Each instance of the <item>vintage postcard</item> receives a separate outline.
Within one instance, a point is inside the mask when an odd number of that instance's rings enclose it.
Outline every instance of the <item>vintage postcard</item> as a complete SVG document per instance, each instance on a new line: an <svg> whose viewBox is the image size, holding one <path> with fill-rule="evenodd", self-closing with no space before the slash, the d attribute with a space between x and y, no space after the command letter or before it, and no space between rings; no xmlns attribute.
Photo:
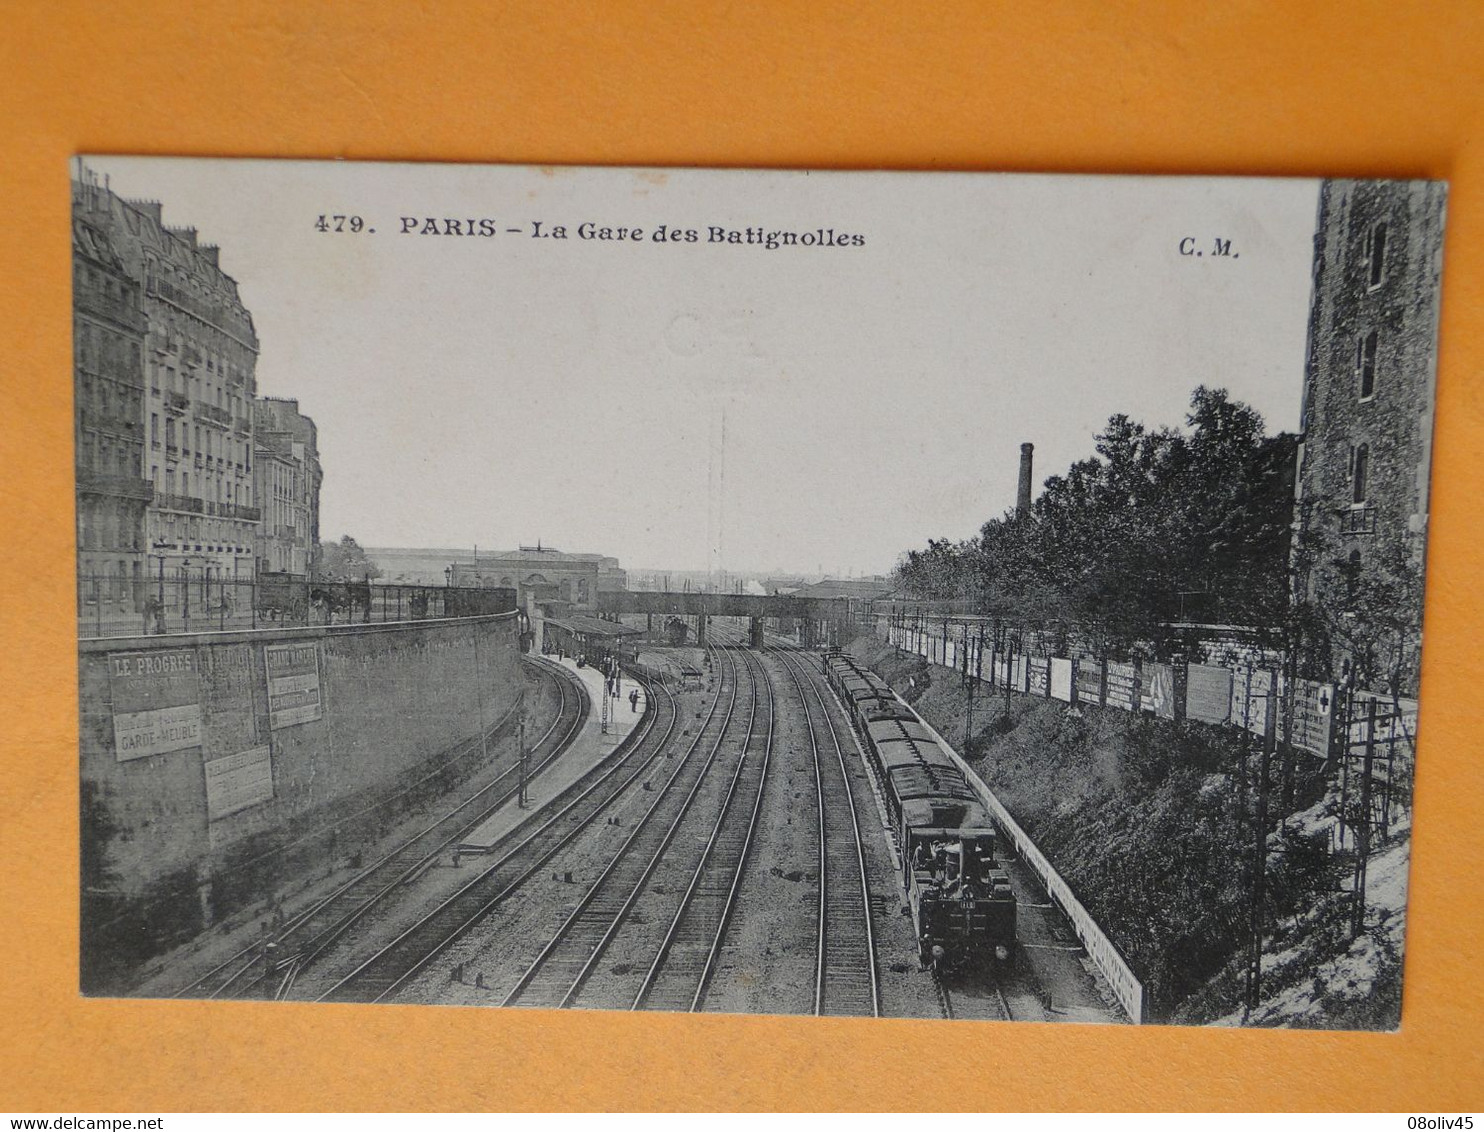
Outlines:
<svg viewBox="0 0 1484 1132"><path fill-rule="evenodd" d="M1383 1030L1400 1025L1445 184L1431 182L551 168L82 157L72 166L81 846L81 993L119 996Z"/></svg>

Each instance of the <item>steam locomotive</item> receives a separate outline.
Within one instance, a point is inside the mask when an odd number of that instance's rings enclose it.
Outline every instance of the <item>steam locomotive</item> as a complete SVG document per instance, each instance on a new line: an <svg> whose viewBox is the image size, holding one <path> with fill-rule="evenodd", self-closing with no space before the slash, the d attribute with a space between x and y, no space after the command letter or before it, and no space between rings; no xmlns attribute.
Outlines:
<svg viewBox="0 0 1484 1132"><path fill-rule="evenodd" d="M918 717L879 676L858 666L850 657L836 653L825 657L824 668L830 685L845 706L883 790L900 853L903 887L913 916L922 963L954 968L988 960L1007 962L1013 957L1016 933L1016 903L1007 874L996 859L997 833L988 813L958 765Z"/></svg>

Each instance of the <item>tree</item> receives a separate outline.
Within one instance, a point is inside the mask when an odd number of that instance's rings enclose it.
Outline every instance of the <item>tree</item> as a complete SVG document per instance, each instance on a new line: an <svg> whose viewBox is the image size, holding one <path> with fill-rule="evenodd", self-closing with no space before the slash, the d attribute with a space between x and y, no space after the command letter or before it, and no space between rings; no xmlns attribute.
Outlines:
<svg viewBox="0 0 1484 1132"><path fill-rule="evenodd" d="M312 572L316 580L330 582L359 582L382 577L382 571L352 536L344 535L338 542L320 543L317 548L315 564Z"/></svg>
<svg viewBox="0 0 1484 1132"><path fill-rule="evenodd" d="M976 538L960 543L932 539L925 550L909 552L898 566L897 583L918 598L971 597L984 612L1027 620L1097 621L1107 644L1126 647L1158 637L1160 627L1180 618L1215 618L1251 626L1279 626L1288 598L1288 552L1296 440L1291 436L1265 437L1261 415L1223 390L1200 386L1193 392L1185 430L1153 429L1117 413L1094 439L1096 453L1049 478L1027 517L1010 513L986 523Z"/></svg>

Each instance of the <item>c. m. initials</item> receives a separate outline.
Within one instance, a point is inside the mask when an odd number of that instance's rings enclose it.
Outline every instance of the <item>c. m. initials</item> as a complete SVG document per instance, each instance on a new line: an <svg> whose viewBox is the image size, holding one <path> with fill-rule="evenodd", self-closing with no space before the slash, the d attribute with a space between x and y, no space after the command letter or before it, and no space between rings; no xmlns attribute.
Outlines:
<svg viewBox="0 0 1484 1132"><path fill-rule="evenodd" d="M1230 239L1217 236L1212 239L1209 253L1203 252L1198 246L1198 238L1191 236L1186 236L1179 242L1179 255L1189 257L1203 257L1206 253L1214 257L1236 259L1240 255L1232 250L1232 243Z"/></svg>

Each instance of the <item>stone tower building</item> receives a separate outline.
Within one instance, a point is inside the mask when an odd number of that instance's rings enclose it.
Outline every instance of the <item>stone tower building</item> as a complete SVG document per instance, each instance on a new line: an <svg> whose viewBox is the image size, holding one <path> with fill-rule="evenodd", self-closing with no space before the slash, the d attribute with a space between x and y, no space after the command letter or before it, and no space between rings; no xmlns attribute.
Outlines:
<svg viewBox="0 0 1484 1132"><path fill-rule="evenodd" d="M1415 695L1421 640L1421 586L1427 521L1434 406L1439 286L1446 184L1435 182L1334 181L1325 182L1320 193L1301 431L1294 566L1296 598L1312 615L1302 662L1312 676L1353 681L1372 690Z"/></svg>

